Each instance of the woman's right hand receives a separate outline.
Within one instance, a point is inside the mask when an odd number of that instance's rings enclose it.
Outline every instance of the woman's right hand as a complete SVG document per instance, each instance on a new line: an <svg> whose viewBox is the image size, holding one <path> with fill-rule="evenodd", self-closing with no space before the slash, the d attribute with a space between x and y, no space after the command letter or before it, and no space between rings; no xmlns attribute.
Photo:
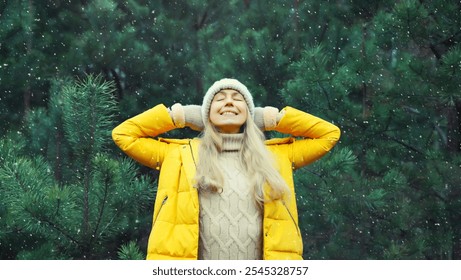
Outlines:
<svg viewBox="0 0 461 280"><path fill-rule="evenodd" d="M196 131L202 131L204 128L203 120L202 119L201 106L197 105L184 105L183 107L185 118L185 125Z"/></svg>

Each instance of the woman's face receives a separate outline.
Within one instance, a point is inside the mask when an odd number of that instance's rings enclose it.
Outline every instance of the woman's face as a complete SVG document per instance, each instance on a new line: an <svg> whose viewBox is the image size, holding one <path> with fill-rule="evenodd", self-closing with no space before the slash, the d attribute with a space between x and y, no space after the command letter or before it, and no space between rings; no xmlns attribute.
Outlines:
<svg viewBox="0 0 461 280"><path fill-rule="evenodd" d="M246 102L242 94L235 90L231 89L224 89L217 93L214 97L211 103L210 110L210 122L222 133L239 133L242 125L246 122L248 115L248 110Z"/></svg>

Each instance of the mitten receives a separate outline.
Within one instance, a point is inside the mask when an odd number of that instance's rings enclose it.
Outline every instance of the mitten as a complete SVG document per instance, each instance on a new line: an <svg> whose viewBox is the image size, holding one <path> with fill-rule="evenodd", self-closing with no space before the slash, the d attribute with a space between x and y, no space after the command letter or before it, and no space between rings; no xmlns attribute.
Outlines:
<svg viewBox="0 0 461 280"><path fill-rule="evenodd" d="M187 126L194 130L198 131L202 131L204 127L203 122L201 116L201 106L197 105L181 105L180 103L176 103L171 107L170 114L176 127L181 128Z"/></svg>
<svg viewBox="0 0 461 280"><path fill-rule="evenodd" d="M255 110L254 121L257 126L263 131L269 130L273 130L276 126L280 117L277 115L279 115L279 111L277 108L269 106L265 106L267 107L256 107Z"/></svg>
<svg viewBox="0 0 461 280"><path fill-rule="evenodd" d="M204 128L204 126L201 114L201 106L197 105L185 105L181 107L183 107L185 118L185 125L196 131L202 131Z"/></svg>

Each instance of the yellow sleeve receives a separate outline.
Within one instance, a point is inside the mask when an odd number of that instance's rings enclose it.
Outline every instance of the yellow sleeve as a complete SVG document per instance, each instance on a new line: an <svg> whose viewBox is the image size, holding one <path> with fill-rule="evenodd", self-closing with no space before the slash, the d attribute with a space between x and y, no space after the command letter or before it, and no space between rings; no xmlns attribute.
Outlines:
<svg viewBox="0 0 461 280"><path fill-rule="evenodd" d="M148 110L125 121L113 129L112 133L112 137L116 145L129 156L143 165L153 168L160 169L163 160L171 145L153 138L163 133L176 128L170 115L167 108L162 103Z"/></svg>
<svg viewBox="0 0 461 280"><path fill-rule="evenodd" d="M334 147L340 138L340 129L335 125L315 116L291 107L285 107L283 116L277 125L274 130L297 137L303 137L299 140L296 140L285 147L285 152L288 156L293 164L293 168L299 168L315 161L322 157Z"/></svg>

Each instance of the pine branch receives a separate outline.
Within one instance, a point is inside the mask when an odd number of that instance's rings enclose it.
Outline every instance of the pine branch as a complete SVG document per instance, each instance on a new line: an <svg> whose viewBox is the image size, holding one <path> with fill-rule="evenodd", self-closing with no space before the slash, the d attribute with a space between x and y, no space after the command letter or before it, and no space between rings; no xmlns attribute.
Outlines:
<svg viewBox="0 0 461 280"><path fill-rule="evenodd" d="M104 188L103 186L104 190L103 196L101 201L101 205L97 220L96 225L94 228L93 235L96 236L99 229L100 224L103 216L105 207L107 202L108 196L108 190L110 185L109 182L109 178L105 177L104 184L103 182Z"/></svg>
<svg viewBox="0 0 461 280"><path fill-rule="evenodd" d="M63 118L66 135L69 139L83 168L82 172L83 180L83 208L82 227L84 236L90 236L90 204L89 200L91 175L93 167L92 164L92 156L102 149L112 128L112 120L115 109L115 103L113 99L112 93L114 89L112 82L103 82L101 76L96 76L88 75L84 80L64 87L64 99ZM87 120L84 125L80 124L83 120Z"/></svg>
<svg viewBox="0 0 461 280"><path fill-rule="evenodd" d="M130 241L128 244L122 245L120 249L118 251L118 258L122 260L140 260L144 259L144 254L140 251L138 246L137 245L134 241Z"/></svg>
<svg viewBox="0 0 461 280"><path fill-rule="evenodd" d="M84 178L83 187L83 220L82 224L83 232L83 236L85 236L85 238L89 237L90 224L89 217L89 199L90 183L90 171L89 160L88 158L85 162L83 178Z"/></svg>
<svg viewBox="0 0 461 280"><path fill-rule="evenodd" d="M49 225L52 229L57 230L60 234L64 236L72 242L78 245L80 244L80 242L67 233L64 229L62 229L56 224L47 218L38 216L33 212L29 209L25 208L24 211L28 213L32 217L36 219L38 221Z"/></svg>
<svg viewBox="0 0 461 280"><path fill-rule="evenodd" d="M318 85L321 89L324 94L325 97L327 101L328 109L331 110L332 108L333 107L328 93L324 87L319 81L318 84Z"/></svg>
<svg viewBox="0 0 461 280"><path fill-rule="evenodd" d="M391 140L403 146L408 149L418 153L422 155L424 155L426 154L415 147L411 146L411 145L404 142L392 136L387 135L386 133L382 133L381 135L386 139Z"/></svg>

